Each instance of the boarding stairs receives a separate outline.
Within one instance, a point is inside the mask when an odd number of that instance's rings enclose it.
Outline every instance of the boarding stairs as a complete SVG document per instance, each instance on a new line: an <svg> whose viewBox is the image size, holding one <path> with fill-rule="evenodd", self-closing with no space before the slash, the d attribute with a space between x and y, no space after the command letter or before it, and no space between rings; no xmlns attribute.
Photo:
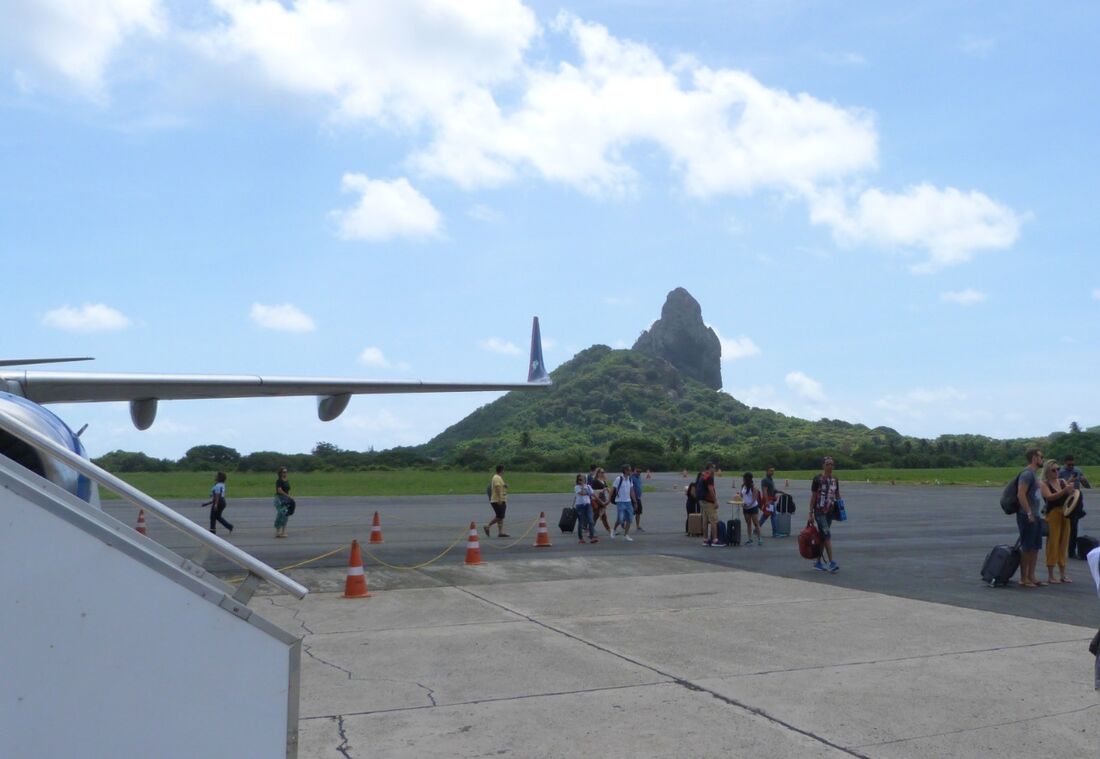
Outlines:
<svg viewBox="0 0 1100 759"><path fill-rule="evenodd" d="M262 617L247 604L262 581L300 600L308 593L304 587L20 421L0 412L0 428L42 455L52 457L199 542L205 548L239 566L246 579L234 587L3 454L0 459L0 637L6 650L0 658L0 757L79 756L89 758L296 757L301 640Z"/></svg>

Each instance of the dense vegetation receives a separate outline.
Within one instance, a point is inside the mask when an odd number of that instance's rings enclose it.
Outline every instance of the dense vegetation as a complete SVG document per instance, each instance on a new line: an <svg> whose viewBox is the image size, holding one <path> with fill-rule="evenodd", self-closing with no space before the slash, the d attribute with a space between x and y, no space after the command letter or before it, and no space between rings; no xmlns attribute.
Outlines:
<svg viewBox="0 0 1100 759"><path fill-rule="evenodd" d="M932 440L905 436L892 429L825 419L813 422L750 406L684 376L668 362L634 351L595 346L583 351L553 372L554 385L546 391L509 394L479 409L423 446L361 452L342 450L328 443L319 443L309 455L259 451L244 456L222 445L195 446L178 461L151 458L143 454L115 451L96 461L113 472L206 471L273 472L282 463L299 472L451 467L484 472L499 462L514 470L565 472L584 470L591 461L614 465L628 461L653 470L696 469L709 460L728 470L758 470L770 463L783 470L815 469L826 452L836 458L838 469L889 468L907 469L1017 466L1026 448L1035 443L1056 458L1073 451L1079 463L1100 463L1100 432L1080 430L1075 422L1069 433L1056 433L1041 439L998 440L978 435L944 435Z"/></svg>

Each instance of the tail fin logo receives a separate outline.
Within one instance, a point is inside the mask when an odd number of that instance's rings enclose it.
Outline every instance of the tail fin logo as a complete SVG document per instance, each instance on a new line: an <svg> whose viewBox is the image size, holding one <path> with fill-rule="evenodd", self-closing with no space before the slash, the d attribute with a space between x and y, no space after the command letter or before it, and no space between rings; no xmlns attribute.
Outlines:
<svg viewBox="0 0 1100 759"><path fill-rule="evenodd" d="M538 316L533 318L530 353L528 383L550 383L550 378L546 370L542 352L542 344Z"/></svg>

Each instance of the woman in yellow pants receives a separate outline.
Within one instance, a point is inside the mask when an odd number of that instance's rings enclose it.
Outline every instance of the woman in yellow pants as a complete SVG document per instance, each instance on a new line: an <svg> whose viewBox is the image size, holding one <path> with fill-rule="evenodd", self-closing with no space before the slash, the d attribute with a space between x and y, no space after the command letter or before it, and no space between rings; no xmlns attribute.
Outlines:
<svg viewBox="0 0 1100 759"><path fill-rule="evenodd" d="M1066 564L1070 526L1069 519L1065 517L1063 507L1067 499L1074 491L1074 486L1058 478L1058 468L1056 460L1048 460L1044 464L1040 487L1045 504L1045 519L1049 528L1045 554L1049 584L1072 582L1066 575ZM1054 568L1057 564L1061 578L1055 581Z"/></svg>

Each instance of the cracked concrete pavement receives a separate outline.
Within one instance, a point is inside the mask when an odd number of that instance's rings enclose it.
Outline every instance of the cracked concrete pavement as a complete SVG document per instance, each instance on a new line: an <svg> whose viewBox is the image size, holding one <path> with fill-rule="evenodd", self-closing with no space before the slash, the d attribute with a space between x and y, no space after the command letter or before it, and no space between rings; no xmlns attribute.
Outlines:
<svg viewBox="0 0 1100 759"><path fill-rule="evenodd" d="M537 558L479 567L455 567L409 586L371 582L373 598L345 599L333 591L339 569L299 570L295 576L317 590L302 601L260 594L250 604L262 615L303 637L299 757L418 757L725 756L1000 757L1055 750L1064 755L1094 755L1100 736L1100 695L1093 688L1093 664L1085 649L1094 629L869 592L660 555L612 556Z"/></svg>

